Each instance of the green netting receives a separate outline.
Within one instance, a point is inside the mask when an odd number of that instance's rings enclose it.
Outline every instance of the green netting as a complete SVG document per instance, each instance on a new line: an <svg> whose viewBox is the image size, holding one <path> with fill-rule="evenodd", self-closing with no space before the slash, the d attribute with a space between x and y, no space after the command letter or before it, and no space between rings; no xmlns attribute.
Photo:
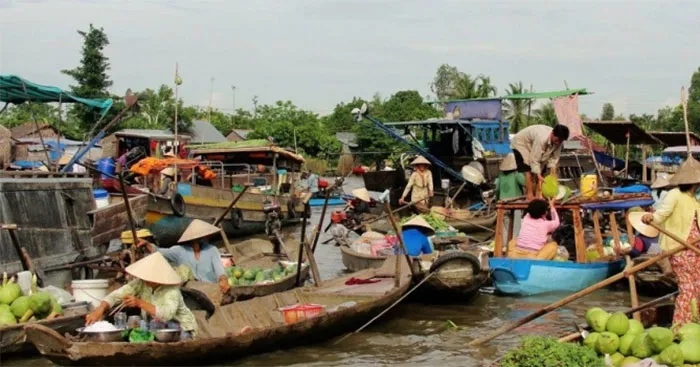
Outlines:
<svg viewBox="0 0 700 367"><path fill-rule="evenodd" d="M191 150L206 149L229 149L249 147L262 147L270 145L269 141L265 139L255 139L251 140L246 140L237 142L231 141L222 142L216 143L203 144L193 145L187 145L186 147Z"/></svg>
<svg viewBox="0 0 700 367"><path fill-rule="evenodd" d="M585 95L589 94L585 88L580 89L569 89L560 91L542 92L537 92L516 94L508 95L500 98L505 99L540 99L553 98L572 95L576 94L581 95Z"/></svg>
<svg viewBox="0 0 700 367"><path fill-rule="evenodd" d="M81 103L93 108L99 109L102 114L106 113L111 107L113 102L112 99L91 99L78 97L57 87L47 86L36 84L21 78L15 75L0 75L0 102L19 104L26 102L48 103L53 102L76 103Z"/></svg>

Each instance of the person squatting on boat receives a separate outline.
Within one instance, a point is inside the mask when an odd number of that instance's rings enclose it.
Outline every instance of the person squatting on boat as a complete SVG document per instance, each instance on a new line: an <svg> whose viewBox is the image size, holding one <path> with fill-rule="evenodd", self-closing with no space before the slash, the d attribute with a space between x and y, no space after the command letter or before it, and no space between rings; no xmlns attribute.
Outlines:
<svg viewBox="0 0 700 367"><path fill-rule="evenodd" d="M156 252L128 266L125 270L134 279L105 297L97 308L85 316L86 325L102 320L105 313L111 308L120 303L127 307L133 307L141 309L141 316L144 321L149 317L167 323L174 321L178 323L183 333L184 338L196 337L197 331L197 324L194 315L185 304L184 300L179 288L182 280L161 254Z"/></svg>
<svg viewBox="0 0 700 367"><path fill-rule="evenodd" d="M698 226L698 218L700 214L700 205L696 199L695 193L700 186L700 163L693 159L688 159L679 169L669 183L678 186L668 192L656 211L652 214L647 214L641 219L645 224L654 223L661 226L666 230L691 244L696 240L700 239L700 230ZM684 251L672 256L670 260L672 270L678 282L679 294L676 300L673 321L673 325L681 325L692 321L692 302L700 299L700 257L694 251ZM665 251L670 251L682 245L671 238L662 234L660 238L660 246Z"/></svg>
<svg viewBox="0 0 700 367"><path fill-rule="evenodd" d="M499 165L500 173L495 182L496 201L520 197L524 195L525 178L523 173L517 171L517 165L514 153L509 153ZM513 227L513 233L519 233L522 216L522 210L515 210L513 217L514 224ZM507 241L509 224L511 219L510 216L505 216L503 235L504 244Z"/></svg>
<svg viewBox="0 0 700 367"><path fill-rule="evenodd" d="M537 197L541 197L541 187L543 180L544 169L541 166L545 165L549 174L556 174L555 168L558 164L563 143L569 138L569 128L563 125L557 123L553 128L545 125L532 125L521 130L511 139L511 144L517 165L517 171L525 174L525 186L526 196L528 200ZM532 181L536 179L536 183Z"/></svg>
<svg viewBox="0 0 700 367"><path fill-rule="evenodd" d="M413 206L420 211L424 212L429 210L430 200L434 193L433 178L430 168L431 164L427 159L422 156L418 156L411 164L415 169L411 175L407 184L399 201L400 206L406 204L405 200L410 190L411 193L411 202L417 203Z"/></svg>
<svg viewBox="0 0 700 367"><path fill-rule="evenodd" d="M416 215L415 217L402 225L401 232L408 256L419 256L422 254L430 254L433 252L429 237L435 233L434 229L425 220L421 215Z"/></svg>
<svg viewBox="0 0 700 367"><path fill-rule="evenodd" d="M550 241L550 235L560 226L560 220L554 205L554 198L548 202L542 199L535 199L531 201L526 209L517 238L511 240L508 244L507 250L509 258L551 260L556 257L558 249L558 244L554 241ZM548 220L546 216L548 211L551 215L551 219Z"/></svg>
<svg viewBox="0 0 700 367"><path fill-rule="evenodd" d="M179 244L169 248L160 248L145 240L139 240L138 247L145 247L151 252L159 252L171 263L177 268L177 272L182 278L183 282L193 278L199 281L218 284L222 293L227 293L230 287L221 259L221 255L216 246L207 243L207 239L212 235L220 233L220 229L217 227L198 219L194 219L178 241Z"/></svg>

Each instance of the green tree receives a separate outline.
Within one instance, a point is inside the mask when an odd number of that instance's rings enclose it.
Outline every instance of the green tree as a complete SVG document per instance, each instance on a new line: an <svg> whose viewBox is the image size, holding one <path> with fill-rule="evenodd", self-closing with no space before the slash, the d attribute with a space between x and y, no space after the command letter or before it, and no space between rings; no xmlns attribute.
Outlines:
<svg viewBox="0 0 700 367"><path fill-rule="evenodd" d="M332 133L344 131L353 131L356 125L354 118L351 113L352 109L361 107L366 101L357 97L353 97L352 101L347 103L341 102L337 104L332 113L324 118L324 124Z"/></svg>
<svg viewBox="0 0 700 367"><path fill-rule="evenodd" d="M398 91L381 104L381 109L375 112L375 116L386 122L396 122L407 121L424 120L430 118L442 117L443 113L432 106L424 103L423 99L417 91L413 90Z"/></svg>
<svg viewBox="0 0 700 367"><path fill-rule="evenodd" d="M698 70L694 72L691 78L690 85L688 92L688 98L687 102L688 106L688 119L689 127L691 131L700 131L700 67Z"/></svg>
<svg viewBox="0 0 700 367"><path fill-rule="evenodd" d="M103 53L104 49L109 43L107 36L102 28L95 28L91 23L87 32L78 30L78 34L83 38L82 57L79 66L73 69L67 70L61 72L70 76L78 83L71 86L72 92L79 96L87 98L109 98L108 88L112 86L112 82L107 73L110 68L109 60ZM99 111L87 107L81 104L74 104L71 109L71 113L78 121L81 128L85 131L90 130L100 118Z"/></svg>
<svg viewBox="0 0 700 367"><path fill-rule="evenodd" d="M456 84L459 79L461 74L457 68L448 64L442 64L437 70L436 75L431 85L431 91L436 95L439 100L445 100L453 97L456 89Z"/></svg>
<svg viewBox="0 0 700 367"><path fill-rule="evenodd" d="M497 92L497 88L490 83L490 78L483 75L479 75L473 78L468 74L462 73L457 81L454 93L451 98L456 99L464 99L483 98L494 97Z"/></svg>
<svg viewBox="0 0 700 367"><path fill-rule="evenodd" d="M602 108L601 117L600 116L601 121L611 121L614 119L615 113L613 105L610 103L605 103Z"/></svg>
<svg viewBox="0 0 700 367"><path fill-rule="evenodd" d="M682 105L678 105L674 107L668 106L662 108L657 111L656 123L655 130L666 131L685 131L684 123Z"/></svg>
<svg viewBox="0 0 700 367"><path fill-rule="evenodd" d="M556 125L558 122L554 108L550 101L534 111L534 116L537 123L552 126Z"/></svg>
<svg viewBox="0 0 700 367"><path fill-rule="evenodd" d="M504 103L506 118L509 121L512 133L516 133L521 129L528 126L529 124L527 112L533 101L530 99L513 99L511 100L505 100ZM510 83L508 88L505 93L509 95L514 94L519 94L527 92L524 87L522 81L515 83Z"/></svg>

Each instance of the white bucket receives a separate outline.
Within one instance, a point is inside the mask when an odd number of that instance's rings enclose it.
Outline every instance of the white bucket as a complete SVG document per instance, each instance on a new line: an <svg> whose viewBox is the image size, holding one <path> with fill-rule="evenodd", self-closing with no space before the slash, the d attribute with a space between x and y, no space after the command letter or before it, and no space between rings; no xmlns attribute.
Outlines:
<svg viewBox="0 0 700 367"><path fill-rule="evenodd" d="M94 280L76 280L72 281L71 285L76 302L80 302L85 301L91 303L94 307L98 307L102 301L107 295L107 291L109 287L109 281L106 279L98 279Z"/></svg>

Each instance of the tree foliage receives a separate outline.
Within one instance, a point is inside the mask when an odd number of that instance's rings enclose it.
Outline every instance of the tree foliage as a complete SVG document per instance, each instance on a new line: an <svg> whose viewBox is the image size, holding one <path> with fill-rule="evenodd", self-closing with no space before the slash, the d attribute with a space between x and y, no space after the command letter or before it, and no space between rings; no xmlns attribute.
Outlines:
<svg viewBox="0 0 700 367"><path fill-rule="evenodd" d="M70 76L78 83L71 86L72 92L79 96L87 98L108 98L110 95L107 89L113 85L107 73L110 68L109 60L103 53L104 48L109 44L108 38L103 29L104 28L95 28L91 23L87 32L79 30L78 33L83 39L82 56L80 65L73 69L67 70L61 72ZM71 114L76 117L81 128L85 131L90 130L100 118L99 111L87 107L81 104L74 104L71 109Z"/></svg>
<svg viewBox="0 0 700 367"><path fill-rule="evenodd" d="M461 72L455 67L448 64L443 64L437 70L436 75L431 85L431 89L440 100L451 99L460 99L483 98L492 97L496 96L497 89L491 82L491 78L480 74L474 77L468 74Z"/></svg>
<svg viewBox="0 0 700 367"><path fill-rule="evenodd" d="M504 106L505 118L510 124L510 132L515 133L521 129L528 126L530 122L528 118L528 110L533 102L533 100L527 99L514 99L510 100L504 100ZM519 94L527 92L523 86L522 80L516 83L510 83L508 89L506 90L506 94Z"/></svg>
<svg viewBox="0 0 700 367"><path fill-rule="evenodd" d="M364 104L368 102L358 97L353 97L352 101L347 103L341 102L337 104L332 113L324 118L324 123L331 132L354 131L356 123L351 113L354 108L359 108Z"/></svg>
<svg viewBox="0 0 700 367"><path fill-rule="evenodd" d="M552 102L547 102L539 108L534 111L534 116L535 120L538 124L542 124L550 126L557 125L558 121Z"/></svg>
<svg viewBox="0 0 700 367"><path fill-rule="evenodd" d="M615 118L615 113L613 105L610 103L605 103L602 108L601 117L600 116L601 121L611 121Z"/></svg>
<svg viewBox="0 0 700 367"><path fill-rule="evenodd" d="M688 98L687 102L688 106L688 117L689 127L691 131L700 131L700 67L698 70L694 72L691 78L690 86L688 90Z"/></svg>

